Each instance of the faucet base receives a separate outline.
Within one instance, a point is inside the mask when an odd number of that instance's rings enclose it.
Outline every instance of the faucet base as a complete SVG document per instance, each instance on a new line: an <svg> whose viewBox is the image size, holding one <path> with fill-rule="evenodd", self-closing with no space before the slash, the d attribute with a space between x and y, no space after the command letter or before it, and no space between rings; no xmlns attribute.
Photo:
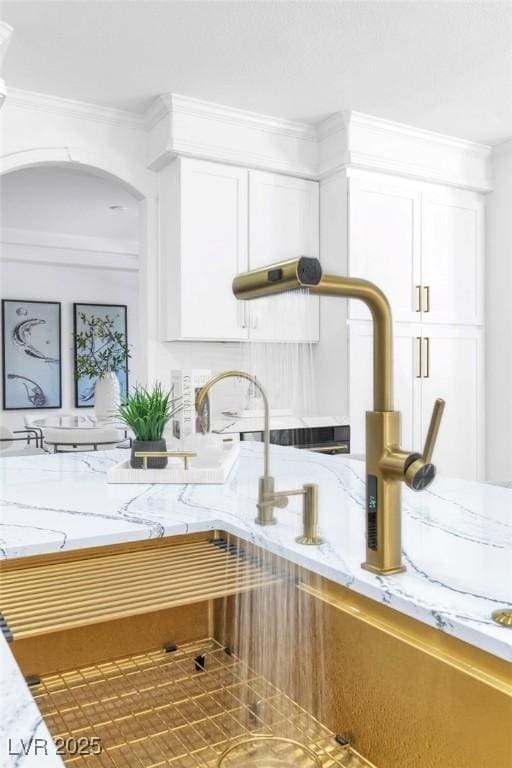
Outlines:
<svg viewBox="0 0 512 768"><path fill-rule="evenodd" d="M385 568L381 568L366 562L361 563L361 568L375 574L387 575L391 575L404 572L406 570L406 566L403 565L386 569Z"/></svg>
<svg viewBox="0 0 512 768"><path fill-rule="evenodd" d="M277 518L273 517L273 518L267 520L256 517L254 521L259 525L264 526L277 524Z"/></svg>
<svg viewBox="0 0 512 768"><path fill-rule="evenodd" d="M404 570L401 558L401 483L398 470L385 467L384 460L388 455L399 456L398 461L399 469L407 456L398 450L400 442L400 413L393 411L369 411L366 415L366 548L364 568L372 572L382 574L398 573Z"/></svg>

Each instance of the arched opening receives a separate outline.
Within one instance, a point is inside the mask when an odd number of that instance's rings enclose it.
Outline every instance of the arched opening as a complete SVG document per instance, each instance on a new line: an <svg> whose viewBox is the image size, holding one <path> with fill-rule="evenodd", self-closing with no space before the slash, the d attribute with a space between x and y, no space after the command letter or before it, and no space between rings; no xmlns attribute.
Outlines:
<svg viewBox="0 0 512 768"><path fill-rule="evenodd" d="M36 416L71 412L89 414L95 397L86 397L87 387L75 381L74 368L75 347L73 333L80 310L100 317L112 307L111 313L121 326L126 316L125 328L131 352L128 380L133 382L144 379L141 336L145 323L140 317L144 304L139 276L140 232L144 231L145 197L133 184L103 169L70 161L28 162L20 157L17 166L8 168L0 180L1 242L0 274L1 296L4 301L2 395L2 421L12 428L21 427L26 420ZM41 366L41 355L55 343L56 323L60 313L60 364L47 362ZM40 310L41 318L31 310L29 319L39 321L23 326L21 335L14 344L12 338L17 312L26 313L27 309Z"/></svg>

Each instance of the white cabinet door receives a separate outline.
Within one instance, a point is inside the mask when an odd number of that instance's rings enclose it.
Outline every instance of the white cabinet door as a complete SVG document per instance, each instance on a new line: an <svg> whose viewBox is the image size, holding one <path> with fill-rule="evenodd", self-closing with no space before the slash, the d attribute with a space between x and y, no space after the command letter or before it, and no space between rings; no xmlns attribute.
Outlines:
<svg viewBox="0 0 512 768"><path fill-rule="evenodd" d="M483 321L483 249L484 229L482 196L468 191L433 188L422 193L422 247L423 321L468 324L478 325Z"/></svg>
<svg viewBox="0 0 512 768"><path fill-rule="evenodd" d="M474 480L482 478L483 464L483 332L473 328L432 326L422 325L423 347L422 372L422 433L426 435L434 402L438 396L446 400L446 406L433 459L439 473L447 476Z"/></svg>
<svg viewBox="0 0 512 768"><path fill-rule="evenodd" d="M421 392L421 381L419 377L419 342L417 338L420 332L409 326L394 326L394 409L402 412L401 433L401 443L405 450L421 450L421 410L420 406ZM351 440L351 453L361 454L365 452L365 414L367 410L373 410L373 332L371 322L350 323L349 334L349 389Z"/></svg>
<svg viewBox="0 0 512 768"><path fill-rule="evenodd" d="M249 171L249 261L251 269L303 256L319 257L319 196L318 183L271 173ZM259 341L319 341L319 297L285 294L252 301L250 307L250 338Z"/></svg>
<svg viewBox="0 0 512 768"><path fill-rule="evenodd" d="M243 169L214 163L185 159L180 159L179 199L180 324L179 339L243 340L249 338L244 305L235 299L231 286L233 278L237 273L248 270L247 231L248 199L248 172Z"/></svg>
<svg viewBox="0 0 512 768"><path fill-rule="evenodd" d="M349 183L349 275L372 281L384 291L391 305L394 321L417 322L420 318L418 311L418 293L421 280L420 259L420 230L419 221L421 200L419 191L405 182L389 182L372 179L350 178ZM355 319L370 319L370 313L360 301L349 301L349 317Z"/></svg>

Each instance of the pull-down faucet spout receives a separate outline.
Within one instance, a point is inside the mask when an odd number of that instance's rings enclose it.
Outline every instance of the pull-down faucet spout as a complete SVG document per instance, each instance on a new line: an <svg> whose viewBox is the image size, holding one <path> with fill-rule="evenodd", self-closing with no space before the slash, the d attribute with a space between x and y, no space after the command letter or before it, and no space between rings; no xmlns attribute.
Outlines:
<svg viewBox="0 0 512 768"><path fill-rule="evenodd" d="M401 561L401 481L415 490L421 490L429 485L435 477L435 467L430 461L444 407L444 400L436 401L423 454L405 451L400 448L400 413L393 410L393 342L391 309L385 295L376 285L361 279L323 274L318 259L303 257L296 259L238 275L233 282L233 292L238 299L251 299L305 287L311 294L362 300L369 307L373 320L373 350L374 368L373 394L374 410L366 413L366 560L362 565L365 569L378 573L392 574L406 570Z"/></svg>

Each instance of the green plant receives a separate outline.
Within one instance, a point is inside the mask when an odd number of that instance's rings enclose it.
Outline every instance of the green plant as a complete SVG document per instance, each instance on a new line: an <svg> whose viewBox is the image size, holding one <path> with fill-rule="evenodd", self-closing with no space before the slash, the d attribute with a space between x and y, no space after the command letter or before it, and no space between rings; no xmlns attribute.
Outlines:
<svg viewBox="0 0 512 768"><path fill-rule="evenodd" d="M174 389L166 391L158 381L151 390L137 386L124 398L118 410L119 419L132 430L137 440L142 441L156 441L161 439L167 421L180 411L182 406L178 399L173 397Z"/></svg>
<svg viewBox="0 0 512 768"><path fill-rule="evenodd" d="M76 377L103 378L107 373L119 371L125 367L130 354L125 335L115 328L115 320L107 315L103 318L80 313L80 318L85 328L74 334L74 338L77 352L76 359Z"/></svg>

